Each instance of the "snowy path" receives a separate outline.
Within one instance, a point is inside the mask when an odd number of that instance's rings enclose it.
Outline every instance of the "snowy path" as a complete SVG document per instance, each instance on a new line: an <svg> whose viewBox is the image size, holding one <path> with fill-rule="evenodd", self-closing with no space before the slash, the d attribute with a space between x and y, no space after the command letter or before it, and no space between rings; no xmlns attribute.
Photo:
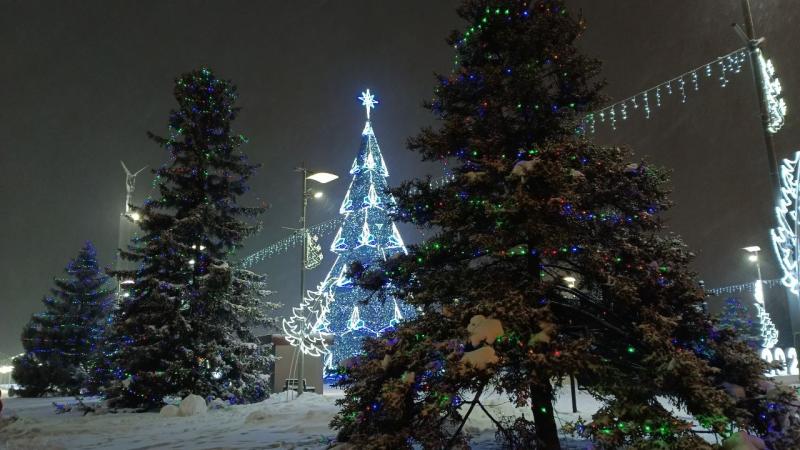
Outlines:
<svg viewBox="0 0 800 450"><path fill-rule="evenodd" d="M15 415L19 418L16 422L0 427L0 449L17 450L46 449L50 450L85 449L124 450L169 449L213 450L232 449L264 449L309 450L325 449L328 439L335 437L335 432L328 428L328 423L337 410L334 401L342 395L335 392L322 396L310 394L288 402L285 395L277 395L266 401L256 404L231 407L223 410L213 410L204 416L164 418L154 413L137 414L133 413L104 414L83 416L78 411L57 415L51 401L74 403L70 398L25 399L17 398L4 398L6 406L3 417ZM465 428L473 437L473 448L477 450L495 449L493 425L483 413L476 410ZM516 412L505 397L493 396L483 400L493 413L512 415ZM556 410L561 421L573 420L568 389L558 399ZM579 393L579 407L586 418L599 406L585 394ZM585 449L588 445L571 442L568 449ZM528 408L519 411L529 414Z"/></svg>

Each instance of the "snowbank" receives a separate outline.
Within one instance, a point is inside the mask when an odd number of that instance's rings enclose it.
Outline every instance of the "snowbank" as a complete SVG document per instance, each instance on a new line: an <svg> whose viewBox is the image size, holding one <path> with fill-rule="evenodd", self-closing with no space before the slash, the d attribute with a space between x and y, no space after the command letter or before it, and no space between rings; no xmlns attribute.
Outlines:
<svg viewBox="0 0 800 450"><path fill-rule="evenodd" d="M166 417L157 413L121 413L82 416L76 409L67 414L56 414L51 402L74 403L72 398L22 399L18 398L5 399L6 405L3 416L17 415L19 419L0 428L0 449L16 450L49 449L57 450L86 449L120 450L169 449L209 450L214 449L262 449L323 450L336 435L327 426L338 409L334 401L343 395L341 390L326 388L326 395L306 394L288 401L286 394L278 394L261 403L208 409L206 414L183 417ZM494 441L494 426L490 419L477 408L464 429L473 436L473 450L493 450L498 448ZM481 401L495 418L524 414L530 418L529 408L515 408L507 397L496 394L486 394ZM576 419L577 414L572 413L568 386L559 393L555 407L559 424ZM588 418L600 405L585 393L578 391L578 406L582 416ZM587 444L572 440L564 444L565 449L587 449ZM86 399L85 404L92 405L97 399Z"/></svg>

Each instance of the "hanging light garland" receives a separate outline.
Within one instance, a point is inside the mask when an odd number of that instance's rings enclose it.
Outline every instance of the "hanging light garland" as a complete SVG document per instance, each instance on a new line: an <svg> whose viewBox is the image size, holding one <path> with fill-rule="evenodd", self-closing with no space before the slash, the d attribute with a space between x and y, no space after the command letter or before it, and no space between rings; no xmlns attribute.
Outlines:
<svg viewBox="0 0 800 450"><path fill-rule="evenodd" d="M732 294L746 292L752 293L755 292L755 282L749 282L740 284L732 285L711 289L705 291L713 295L728 294ZM771 279L769 280L761 280L761 284L763 288L772 288L781 286L781 279Z"/></svg>
<svg viewBox="0 0 800 450"><path fill-rule="evenodd" d="M583 120L583 131L594 133L598 124L608 124L615 131L619 120L625 121L631 116L630 111L640 111L647 120L651 117L653 110L662 106L664 96L679 94L681 103L685 103L688 99L688 91L699 91L701 84L701 79L709 80L715 78L721 87L726 87L730 81L729 76L740 74L743 66L747 61L747 48L741 48L736 50L666 81L589 114Z"/></svg>
<svg viewBox="0 0 800 450"><path fill-rule="evenodd" d="M239 265L244 268L249 268L259 263L276 255L282 254L295 247L302 244L302 236L297 233L293 234L270 244L254 253L242 259ZM337 217L308 228L308 233L316 236L320 238L333 232L339 228L342 223L342 219Z"/></svg>

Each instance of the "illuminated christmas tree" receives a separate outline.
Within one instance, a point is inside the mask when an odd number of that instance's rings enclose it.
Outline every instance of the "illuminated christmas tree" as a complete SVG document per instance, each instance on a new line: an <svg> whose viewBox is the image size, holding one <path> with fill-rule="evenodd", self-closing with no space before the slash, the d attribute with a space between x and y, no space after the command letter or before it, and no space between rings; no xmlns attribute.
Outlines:
<svg viewBox="0 0 800 450"><path fill-rule="evenodd" d="M232 130L232 124L238 113L236 88L231 82L218 78L208 69L202 68L176 78L174 94L178 107L169 114L169 137L149 136L171 156L156 172L155 186L160 195L146 200L142 206L131 205L131 214L138 214L141 233L121 256L135 265L135 269L114 272L122 280L130 280L129 295L121 303L108 340L113 344L109 356L115 379L106 391L111 404L125 407L160 408L165 396L211 395L240 402L259 401L267 396L269 368L274 358L266 345L258 344L252 330L256 326L272 326L266 312L279 306L265 299L269 295L263 276L231 266L228 261L232 251L240 247L243 240L257 231L259 227L245 220L263 212L263 208L242 206L238 201L249 189L248 182L257 166L250 163L242 148L248 139Z"/></svg>
<svg viewBox="0 0 800 450"><path fill-rule="evenodd" d="M293 345L299 345L304 353L313 355L326 354L326 369L334 369L340 361L359 353L362 339L368 336L376 337L402 320L414 315L414 309L392 298L373 298L366 302L371 293L353 284L348 274L353 263L365 267L383 261L397 253L407 253L404 243L389 213L395 206L395 201L387 191L388 171L370 121L370 111L378 102L368 89L360 98L367 111L367 120L362 133L360 148L350 170L353 177L340 208L344 221L329 249L336 254L336 259L326 277L315 292L311 292L300 307L294 309L293 317L284 322L284 329ZM321 333L334 334L334 344L330 349L325 346Z"/></svg>
<svg viewBox="0 0 800 450"><path fill-rule="evenodd" d="M97 261L96 250L90 242L86 242L76 258L72 259L65 269L68 278L57 278L51 295L44 298L44 311L33 315L21 334L25 353L14 361L13 377L18 384L17 394L24 396L39 396L49 393L68 395L78 395L83 384L93 375L94 359L105 325L105 319L113 306L114 292L108 282L109 277L104 274Z"/></svg>

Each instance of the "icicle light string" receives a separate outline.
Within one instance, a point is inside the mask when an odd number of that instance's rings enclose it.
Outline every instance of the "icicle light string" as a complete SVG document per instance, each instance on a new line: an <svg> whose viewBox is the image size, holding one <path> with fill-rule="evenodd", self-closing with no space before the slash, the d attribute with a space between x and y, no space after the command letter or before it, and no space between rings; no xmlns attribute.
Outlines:
<svg viewBox="0 0 800 450"><path fill-rule="evenodd" d="M710 294L716 295L725 294L731 294L745 292L754 292L754 282L749 282L740 284L727 286L705 290ZM781 279L771 279L769 280L762 280L761 282L764 288L772 288L781 286Z"/></svg>
<svg viewBox="0 0 800 450"><path fill-rule="evenodd" d="M630 117L629 108L637 111L641 109L645 118L650 119L652 112L649 99L655 98L655 106L659 109L662 105L662 94L665 90L668 95L672 95L676 88L681 98L681 103L686 103L688 93L690 89L687 85L688 78L692 91L699 91L701 74L708 80L718 73L717 79L721 87L726 87L730 81L728 75L741 73L741 69L748 59L747 54L748 49L743 47L733 51L714 60L688 71L668 80L587 115L583 120L583 132L595 133L597 123L609 123L612 129L616 130L618 119L625 121Z"/></svg>
<svg viewBox="0 0 800 450"><path fill-rule="evenodd" d="M608 122L614 130L620 117L624 122L629 116L629 106L636 110L642 109L644 117L649 119L652 113L650 98L654 94L656 107L662 107L662 87L670 97L676 87L680 95L682 104L687 102L687 78L691 85L692 91L699 91L702 77L710 80L715 74L720 87L725 87L730 83L729 75L739 74L744 64L748 62L748 48L742 47L664 82L599 110L588 114L584 117L579 132L594 132L598 121L602 123ZM756 49L754 54L756 58L757 70L760 70L765 81L766 98L769 111L769 131L774 134L781 128L785 120L786 106L781 94L781 85L771 61L766 59L760 49ZM485 13L476 23L462 33L461 37L454 45L456 52L452 73L458 72L460 64L458 50L472 40L474 36L499 23L510 23L515 20L526 20L536 12L526 8L521 11L513 11L507 8L486 8ZM565 14L566 10L556 8L543 10L543 14Z"/></svg>

